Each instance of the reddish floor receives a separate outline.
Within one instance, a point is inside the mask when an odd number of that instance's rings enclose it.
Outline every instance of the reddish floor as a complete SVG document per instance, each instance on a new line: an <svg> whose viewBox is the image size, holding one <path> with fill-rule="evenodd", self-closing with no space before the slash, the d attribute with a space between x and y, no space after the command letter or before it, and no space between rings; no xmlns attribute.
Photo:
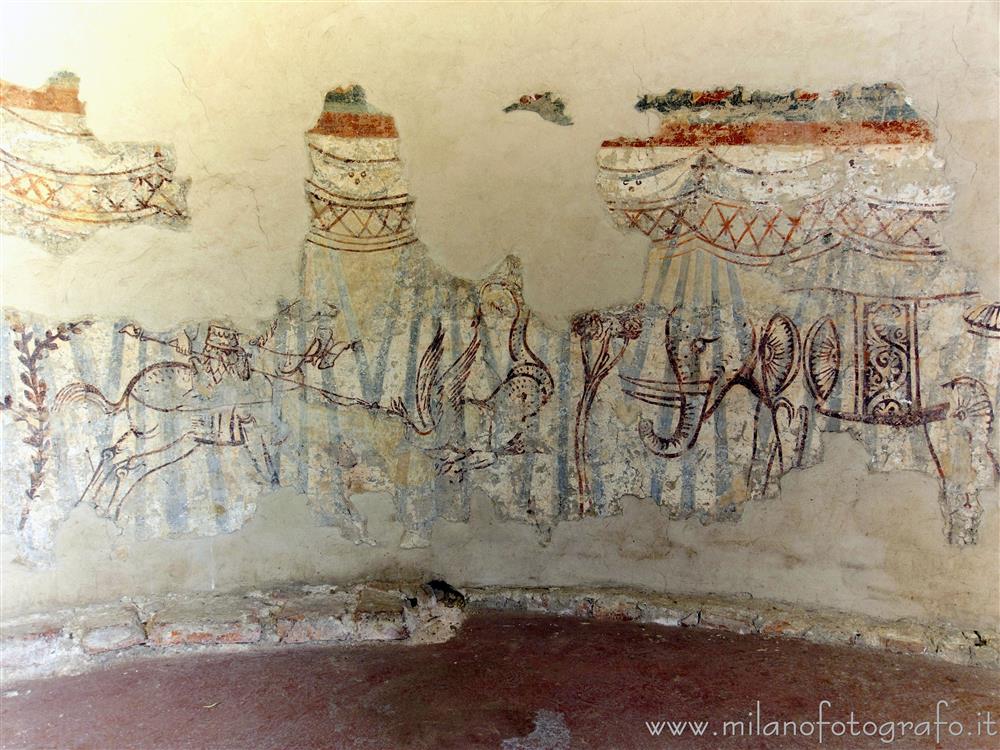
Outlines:
<svg viewBox="0 0 1000 750"><path fill-rule="evenodd" d="M508 614L482 614L471 617L456 640L436 646L375 645L355 648L294 647L262 654L198 656L151 660L79 676L6 685L0 715L4 748L255 748L502 748L506 750L590 748L779 748L789 747L1000 748L1000 728L985 721L1000 718L1000 672L947 665L918 657L894 657L873 652L701 630ZM894 742L860 736L837 738L830 733L852 728L826 724L822 745L801 722L817 722L820 701L831 701L824 717L835 722L855 711L857 733L894 730ZM654 737L646 722L710 721L700 738L686 725L680 738L667 725ZM722 722L748 718L760 700L762 721L738 739ZM766 736L775 720L797 722L800 735ZM935 706L940 699L950 704L941 708L940 743L935 739ZM914 722L905 737L893 722Z"/></svg>

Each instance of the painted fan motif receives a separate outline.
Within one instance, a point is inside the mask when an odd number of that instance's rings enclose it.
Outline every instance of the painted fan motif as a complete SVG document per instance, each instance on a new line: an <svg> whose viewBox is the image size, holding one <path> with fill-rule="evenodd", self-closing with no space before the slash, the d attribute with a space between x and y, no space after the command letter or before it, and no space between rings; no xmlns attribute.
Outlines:
<svg viewBox="0 0 1000 750"><path fill-rule="evenodd" d="M980 381L968 376L961 376L944 385L952 390L950 417L956 420L980 426L982 431L987 434L991 432L994 416L993 406L985 387Z"/></svg>
<svg viewBox="0 0 1000 750"><path fill-rule="evenodd" d="M989 338L1000 338L1000 302L992 302L977 306L966 312L963 317L970 333Z"/></svg>
<svg viewBox="0 0 1000 750"><path fill-rule="evenodd" d="M806 378L810 391L817 400L823 402L828 399L838 380L842 359L839 335L835 324L831 318L827 317L816 322L809 331L806 342Z"/></svg>
<svg viewBox="0 0 1000 750"><path fill-rule="evenodd" d="M798 330L792 321L784 315L778 314L771 318L764 330L759 347L759 358L763 385L769 396L773 398L781 394L788 386L797 374L799 366L800 347Z"/></svg>

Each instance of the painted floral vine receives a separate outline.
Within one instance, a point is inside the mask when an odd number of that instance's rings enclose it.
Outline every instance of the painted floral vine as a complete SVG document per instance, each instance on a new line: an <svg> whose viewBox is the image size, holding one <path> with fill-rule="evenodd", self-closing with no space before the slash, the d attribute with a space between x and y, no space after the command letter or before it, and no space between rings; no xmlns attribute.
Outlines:
<svg viewBox="0 0 1000 750"><path fill-rule="evenodd" d="M19 320L14 320L11 324L18 361L22 367L19 379L24 386L22 403L17 403L11 394L5 395L0 405L0 410L11 413L15 421L24 424L28 434L22 441L34 449L31 461L32 467L18 524L19 530L24 528L43 484L51 446L49 434L49 410L47 404L48 385L41 376L39 367L42 361L63 342L69 341L71 335L80 335L93 321L85 320L58 324L55 330L46 330L44 336L39 337Z"/></svg>

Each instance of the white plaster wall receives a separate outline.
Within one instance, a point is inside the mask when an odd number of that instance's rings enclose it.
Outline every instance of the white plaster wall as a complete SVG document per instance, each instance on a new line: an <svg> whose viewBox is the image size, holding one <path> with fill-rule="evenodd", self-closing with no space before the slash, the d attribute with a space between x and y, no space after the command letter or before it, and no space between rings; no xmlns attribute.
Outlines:
<svg viewBox="0 0 1000 750"><path fill-rule="evenodd" d="M3 79L35 87L60 68L78 73L91 128L102 140L160 140L176 146L179 175L192 177L189 231L141 227L98 233L72 256L61 261L23 240L3 236L2 287L5 305L61 318L128 314L151 327L222 315L249 325L270 316L274 298L296 294L300 245L309 217L301 183L310 171L302 134L314 122L328 87L354 82L364 85L372 102L397 118L422 241L458 276L479 276L510 251L523 257L528 305L560 328L575 310L630 302L640 290L647 243L614 229L594 186L596 149L605 137L653 132L657 118L632 109L639 93L740 83L764 90L829 89L856 82L898 81L933 124L957 199L946 237L957 261L978 269L986 297L998 298L997 5L988 3L892 4L666 4L514 5L433 4L53 5L5 3L0 33ZM868 476L862 456L837 461L843 438L827 464L786 479L778 505L750 506L740 523L701 528L696 521L670 522L651 507L619 518L562 524L547 548L525 527L481 520L436 531L431 551L398 551L390 533L375 551L361 551L322 528L304 537L294 498L234 535L212 540L133 541L91 517L63 530L63 560L52 573L26 570L3 554L4 609L14 611L149 590L240 586L284 579L340 578L433 570L461 582L630 583L678 591L749 591L758 595L975 625L1000 623L997 499L991 496L978 547L949 547L940 532L935 482L910 475ZM525 91L562 94L576 125L557 128L528 113L503 114L500 109ZM256 527L269 524L267 544L253 544Z"/></svg>

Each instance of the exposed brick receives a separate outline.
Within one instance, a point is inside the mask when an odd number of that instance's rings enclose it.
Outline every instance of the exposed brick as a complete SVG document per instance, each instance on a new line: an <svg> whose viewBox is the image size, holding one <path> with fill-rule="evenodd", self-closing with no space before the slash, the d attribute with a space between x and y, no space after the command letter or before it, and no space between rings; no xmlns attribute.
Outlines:
<svg viewBox="0 0 1000 750"><path fill-rule="evenodd" d="M793 619L784 619L777 617L769 619L765 617L762 621L760 627L760 633L769 636L801 637L806 633L809 627L809 623Z"/></svg>
<svg viewBox="0 0 1000 750"><path fill-rule="evenodd" d="M396 618L390 619L383 617L361 616L356 624L356 636L359 640L368 641L381 641L402 640L408 637L409 632L402 614Z"/></svg>
<svg viewBox="0 0 1000 750"><path fill-rule="evenodd" d="M406 638L408 634L404 616L404 604L401 595L364 587L359 594L354 614L357 638L361 640L397 640Z"/></svg>
<svg viewBox="0 0 1000 750"><path fill-rule="evenodd" d="M95 628L84 633L81 642L82 647L87 653L94 654L120 650L143 644L146 640L146 635L140 625L114 625Z"/></svg>
<svg viewBox="0 0 1000 750"><path fill-rule="evenodd" d="M699 625L711 629L715 629L744 634L756 632L759 616L757 612L751 609L737 606L726 606L713 604L702 608Z"/></svg>
<svg viewBox="0 0 1000 750"><path fill-rule="evenodd" d="M355 633L354 625L345 623L341 618L331 616L329 617L314 617L306 619L284 618L279 618L275 625L279 641L286 643L350 641Z"/></svg>
<svg viewBox="0 0 1000 750"><path fill-rule="evenodd" d="M402 615L404 607L403 601L400 595L369 587L364 587L359 594L355 611L359 614L370 615Z"/></svg>
<svg viewBox="0 0 1000 750"><path fill-rule="evenodd" d="M89 654L96 654L119 650L142 644L146 641L146 633L134 608L120 605L86 607L74 619L70 626L74 637L78 639L84 651Z"/></svg>
<svg viewBox="0 0 1000 750"><path fill-rule="evenodd" d="M158 646L255 643L261 639L262 631L260 623L228 622L202 622L198 623L155 623L149 627L149 643Z"/></svg>
<svg viewBox="0 0 1000 750"><path fill-rule="evenodd" d="M802 635L805 639L817 643L827 644L850 645L856 642L858 631L851 623L840 623L835 620L826 618L818 618L818 620L809 626L808 630Z"/></svg>
<svg viewBox="0 0 1000 750"><path fill-rule="evenodd" d="M160 605L147 623L148 642L152 645L159 646L256 643L262 639L262 628L259 619L259 602L245 598L220 596L189 599L172 599Z"/></svg>
<svg viewBox="0 0 1000 750"><path fill-rule="evenodd" d="M0 657L5 670L33 667L44 667L50 664L57 663L60 658L73 651L73 642L69 634L57 620L46 617L33 616L4 626L0 640Z"/></svg>
<svg viewBox="0 0 1000 750"><path fill-rule="evenodd" d="M350 597L343 593L324 594L316 593L286 597L280 610L276 615L275 625L278 641L287 643L346 641L353 638L355 631L354 624L346 619L351 605Z"/></svg>
<svg viewBox="0 0 1000 750"><path fill-rule="evenodd" d="M267 640L289 643L407 640L413 643L438 642L449 639L462 623L461 609L444 606L422 587L393 584L367 584L339 590L332 586L291 586L271 591L256 591L244 596L229 595L171 596L141 605L144 616L121 604L94 606L20 618L3 623L1 647L5 675L19 678L73 672L100 661L101 654L130 649L144 642L151 646L254 644ZM744 597L669 595L623 589L525 589L499 587L466 590L467 600L475 607L515 609L618 620L636 620L671 625L698 625L731 631L797 637L820 643L864 646L902 654L923 653L954 663L1000 667L1000 633L982 630L961 631L945 625L931 626L906 620L887 621L826 609L811 610L775 602L763 602Z"/></svg>
<svg viewBox="0 0 1000 750"><path fill-rule="evenodd" d="M593 609L593 616L597 619L620 621L634 621L642 618L642 611L635 600L621 597L602 597L594 600Z"/></svg>
<svg viewBox="0 0 1000 750"><path fill-rule="evenodd" d="M470 587L465 590L468 601L475 607L514 609L593 617L587 605L594 601L593 610L603 611L606 616L616 617L614 602L633 602L641 611L641 620L671 626L700 624L706 627L746 633L755 631L768 636L798 637L817 643L837 645L859 645L899 653L927 654L952 662L1000 666L999 635L992 631L959 631L946 625L934 626L904 620L886 621L831 609L810 609L780 602L758 600L746 595L672 595L629 589L591 589L583 587L558 588Z"/></svg>

